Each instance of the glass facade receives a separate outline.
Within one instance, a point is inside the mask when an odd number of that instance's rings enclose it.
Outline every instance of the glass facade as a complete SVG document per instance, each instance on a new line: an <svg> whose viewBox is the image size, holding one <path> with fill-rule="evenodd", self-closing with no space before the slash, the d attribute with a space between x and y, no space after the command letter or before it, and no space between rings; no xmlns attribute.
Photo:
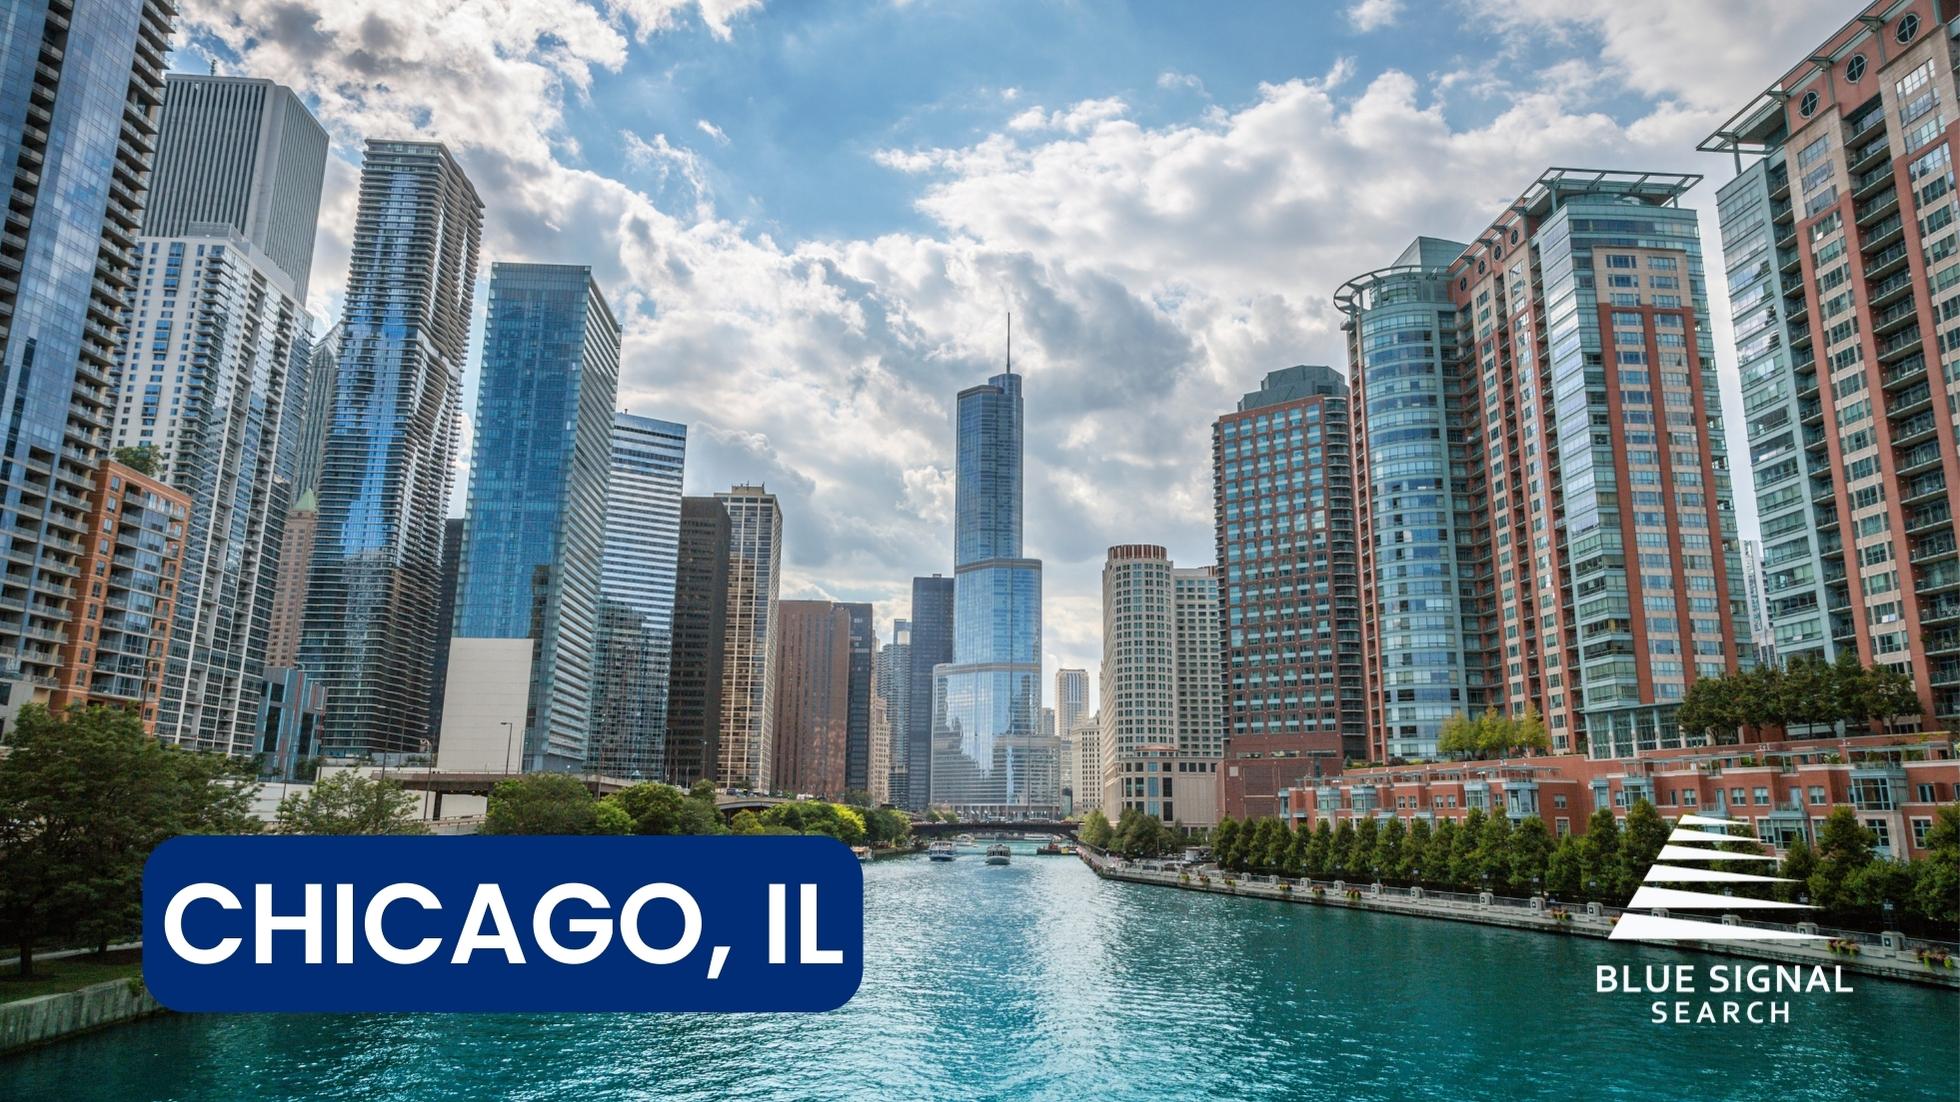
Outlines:
<svg viewBox="0 0 1960 1102"><path fill-rule="evenodd" d="M912 638L908 659L906 725L907 790L902 802L910 810L925 810L931 803L932 736L938 686L935 671L938 666L952 661L956 580L938 574L913 578L910 603Z"/></svg>
<svg viewBox="0 0 1960 1102"><path fill-rule="evenodd" d="M16 0L0 6L0 115L15 122L0 130L0 178L12 210L0 256L0 402L8 411L8 428L0 455L0 552L9 561L0 575L0 680L13 682L5 715L26 699L47 699L60 659L56 648L71 618L89 498L109 427L108 393L124 291L128 287L161 95L174 6L164 0L107 0L81 5Z"/></svg>
<svg viewBox="0 0 1960 1102"><path fill-rule="evenodd" d="M767 791L772 778L776 682L779 674L777 624L782 549L782 516L776 497L760 486L736 486L717 496L729 518L729 546L724 623L722 714L719 733L717 778L726 786Z"/></svg>
<svg viewBox="0 0 1960 1102"><path fill-rule="evenodd" d="M680 504L666 716L665 780L682 788L716 776L721 722L730 537L729 514L717 498L683 497Z"/></svg>
<svg viewBox="0 0 1960 1102"><path fill-rule="evenodd" d="M670 673L673 653L686 426L617 412L612 419L611 467L606 489L604 555L599 599L596 672L592 714L591 767L608 776L659 779L666 773Z"/></svg>
<svg viewBox="0 0 1960 1102"><path fill-rule="evenodd" d="M459 560L453 636L461 638L530 638L535 640L523 751L524 769L569 771L585 768L592 725L594 625L600 600L600 565L608 507L607 480L619 366L619 327L585 266L498 263L492 268L467 511Z"/></svg>
<svg viewBox="0 0 1960 1102"><path fill-rule="evenodd" d="M342 323L342 342L319 494L320 514L302 634L300 665L325 685L330 705L321 741L329 755L380 755L418 752L436 737L429 723L429 644L438 631L443 526L456 449L461 385L483 209L474 189L443 145L428 142L370 141L363 169Z"/></svg>
<svg viewBox="0 0 1960 1102"><path fill-rule="evenodd" d="M185 535L184 563L157 721L159 738L200 749L245 756L254 753L292 475L297 425L293 400L305 391L310 355L306 317L290 278L246 241L230 232L222 236L143 237L137 286L118 363L114 445L156 447L159 478L190 495L191 513Z"/></svg>
<svg viewBox="0 0 1960 1102"><path fill-rule="evenodd" d="M1448 265L1464 248L1460 243L1422 237L1391 266L1350 281L1336 300L1346 313L1354 398L1352 419L1363 614L1362 660L1371 757L1433 757L1442 723L1454 712L1476 712L1483 703L1476 639L1477 621L1467 589L1477 542L1465 465L1455 453L1463 437L1456 429L1456 313L1449 289Z"/></svg>
<svg viewBox="0 0 1960 1102"><path fill-rule="evenodd" d="M1008 371L958 395L956 414L955 570L952 660L936 668L931 754L930 803L964 809L1053 812L1059 805L1057 740L1041 732L1041 563L1022 557L1022 379Z"/></svg>

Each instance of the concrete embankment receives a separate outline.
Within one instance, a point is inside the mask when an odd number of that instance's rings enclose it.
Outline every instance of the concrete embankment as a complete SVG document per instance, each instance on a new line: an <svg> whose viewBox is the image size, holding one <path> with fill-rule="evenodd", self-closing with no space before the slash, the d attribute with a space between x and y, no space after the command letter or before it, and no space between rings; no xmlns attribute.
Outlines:
<svg viewBox="0 0 1960 1102"><path fill-rule="evenodd" d="M1592 905L1555 908L1543 900L1518 900L1484 894L1474 895L1323 881L1145 866L1082 851L1083 860L1103 879L1292 903L1346 908L1603 939L1610 935L1617 912ZM1960 969L1928 965L1917 957L1922 944L1896 935L1860 935L1871 940L1858 946L1856 954L1809 943L1742 943L1670 942L1674 947L1785 964L1840 966L1847 972L1960 990Z"/></svg>
<svg viewBox="0 0 1960 1102"><path fill-rule="evenodd" d="M68 992L46 995L0 1004L0 1055L13 1051L158 1013L163 1009L136 978L105 981Z"/></svg>

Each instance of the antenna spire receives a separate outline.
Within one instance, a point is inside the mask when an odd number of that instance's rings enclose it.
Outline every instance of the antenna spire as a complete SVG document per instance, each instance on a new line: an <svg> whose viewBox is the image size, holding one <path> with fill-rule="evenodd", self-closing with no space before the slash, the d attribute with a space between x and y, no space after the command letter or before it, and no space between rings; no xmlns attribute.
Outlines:
<svg viewBox="0 0 1960 1102"><path fill-rule="evenodd" d="M1011 308L1006 311L1006 323L1007 327L1006 338L1006 374L1012 375L1012 365L1011 347L1012 341L1012 315Z"/></svg>

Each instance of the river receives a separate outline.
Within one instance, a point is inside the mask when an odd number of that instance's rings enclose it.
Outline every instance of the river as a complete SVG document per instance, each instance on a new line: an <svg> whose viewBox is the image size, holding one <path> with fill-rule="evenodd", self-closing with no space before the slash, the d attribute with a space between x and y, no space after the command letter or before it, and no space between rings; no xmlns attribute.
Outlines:
<svg viewBox="0 0 1960 1102"><path fill-rule="evenodd" d="M1951 992L1852 976L1853 993L1783 995L1791 1021L1775 1025L1650 1025L1647 997L1594 993L1595 964L1728 963L1724 958L1487 927L1102 882L1074 858L1033 856L1024 845L1011 867L986 867L973 852L948 865L907 857L866 868L866 964L863 988L843 1010L816 1016L565 1015L163 1016L0 1060L0 1098L12 1100L501 1099L1051 1099L1056 1100L1605 1098L1952 1100L1960 1096L1960 997Z"/></svg>

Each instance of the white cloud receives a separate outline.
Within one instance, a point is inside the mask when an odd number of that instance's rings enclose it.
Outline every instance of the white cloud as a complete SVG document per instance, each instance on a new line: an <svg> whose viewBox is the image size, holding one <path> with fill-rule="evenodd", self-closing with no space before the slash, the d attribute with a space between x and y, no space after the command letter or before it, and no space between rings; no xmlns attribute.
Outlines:
<svg viewBox="0 0 1960 1102"><path fill-rule="evenodd" d="M1347 8L1346 17L1355 30L1366 33L1394 25L1400 14L1401 0L1359 0Z"/></svg>
<svg viewBox="0 0 1960 1102"><path fill-rule="evenodd" d="M786 503L787 594L818 592L878 601L885 619L904 608L910 576L949 567L951 395L998 369L1003 299L1015 309L1016 366L1027 374L1028 549L1047 560L1047 650L1088 669L1098 660L1098 568L1109 543L1159 541L1189 564L1211 561L1208 422L1268 370L1300 361L1340 363L1341 343L1329 296L1344 279L1387 263L1415 234L1472 235L1549 164L1696 170L1697 111L1672 100L1629 125L1540 89L1513 91L1481 125L1455 127L1410 74L1388 71L1364 83L1347 59L1322 76L1264 85L1250 102L1211 107L1188 121L1142 126L1115 96L1022 111L964 145L878 151L877 163L915 178L929 229L854 240L779 240L717 207L711 159L657 134L621 133L629 170L616 180L586 168L565 133L568 112L602 110L583 101L593 69L617 69L647 36L674 26L682 7L652 0L535 0L498 7L452 0L316 0L308 13L289 0L188 0L185 23L239 54L238 70L280 80L315 98L343 156L367 136L413 133L449 141L486 201L485 256L591 263L626 331L620 405L690 424L689 492L708 492L740 479L765 480ZM315 284L330 299L345 275L354 167L338 159L331 170ZM710 3L697 17L718 35L752 5Z"/></svg>
<svg viewBox="0 0 1960 1102"><path fill-rule="evenodd" d="M727 134L718 126L706 119L698 119L696 125L699 130L721 145L726 145L730 142Z"/></svg>

